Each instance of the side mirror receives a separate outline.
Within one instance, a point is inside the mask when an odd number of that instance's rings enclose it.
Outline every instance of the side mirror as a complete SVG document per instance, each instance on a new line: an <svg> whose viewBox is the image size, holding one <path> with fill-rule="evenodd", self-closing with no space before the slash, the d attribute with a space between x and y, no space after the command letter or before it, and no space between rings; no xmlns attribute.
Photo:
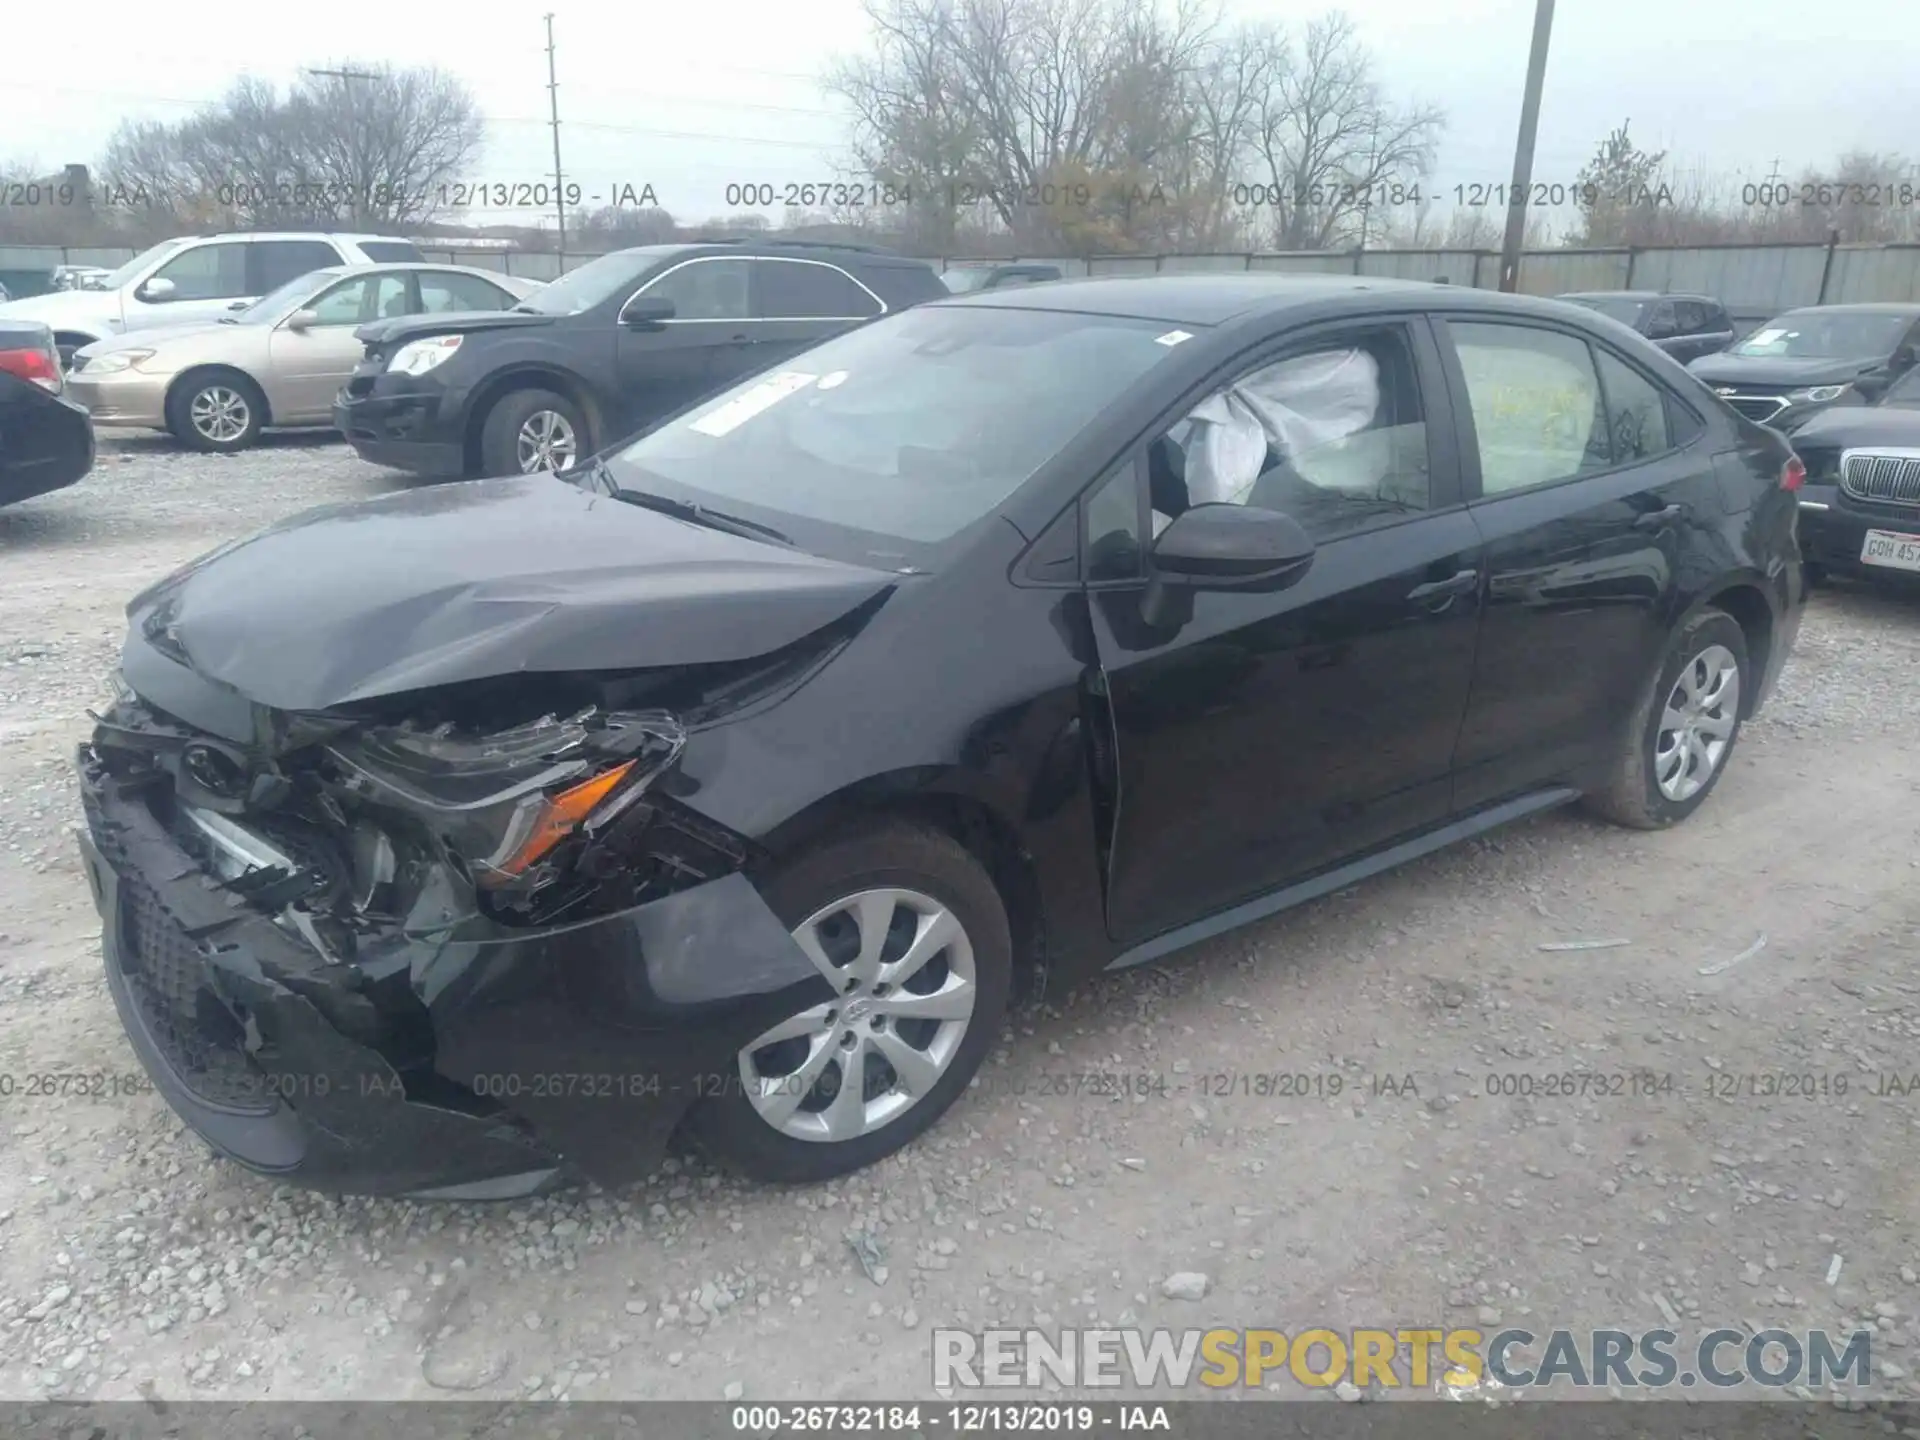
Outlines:
<svg viewBox="0 0 1920 1440"><path fill-rule="evenodd" d="M1912 368L1916 361L1916 350L1912 344L1902 344L1893 353L1888 362L1888 370L1898 373Z"/></svg>
<svg viewBox="0 0 1920 1440"><path fill-rule="evenodd" d="M163 277L154 277L146 281L138 290L138 298L148 302L165 302L174 298L176 287L172 281Z"/></svg>
<svg viewBox="0 0 1920 1440"><path fill-rule="evenodd" d="M623 309L619 318L620 324L634 328L644 328L673 318L676 307L671 299L663 296L641 295L633 298Z"/></svg>
<svg viewBox="0 0 1920 1440"><path fill-rule="evenodd" d="M288 330L301 333L319 323L319 317L316 312L310 309L301 309L288 316L284 323Z"/></svg>
<svg viewBox="0 0 1920 1440"><path fill-rule="evenodd" d="M1170 523L1151 547L1155 578L1165 584L1200 590L1280 590L1297 582L1312 564L1317 546L1297 520L1279 512L1235 504L1211 503L1190 508Z"/></svg>
<svg viewBox="0 0 1920 1440"><path fill-rule="evenodd" d="M1645 333L1648 339L1658 340L1675 338L1679 334L1677 322L1670 319L1656 319L1650 321Z"/></svg>

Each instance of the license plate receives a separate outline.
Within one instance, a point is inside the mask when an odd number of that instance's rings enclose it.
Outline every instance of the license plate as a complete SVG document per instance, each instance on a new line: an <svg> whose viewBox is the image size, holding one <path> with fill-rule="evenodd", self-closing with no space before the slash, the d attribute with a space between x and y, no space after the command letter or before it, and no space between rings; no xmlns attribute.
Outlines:
<svg viewBox="0 0 1920 1440"><path fill-rule="evenodd" d="M1866 532L1860 559L1863 564L1920 572L1920 535L1874 529Z"/></svg>

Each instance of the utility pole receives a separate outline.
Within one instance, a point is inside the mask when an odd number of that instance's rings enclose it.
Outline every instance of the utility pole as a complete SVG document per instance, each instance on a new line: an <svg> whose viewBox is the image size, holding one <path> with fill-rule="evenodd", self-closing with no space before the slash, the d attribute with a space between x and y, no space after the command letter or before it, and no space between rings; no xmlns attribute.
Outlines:
<svg viewBox="0 0 1920 1440"><path fill-rule="evenodd" d="M565 238L565 207L561 155L553 24L554 16L550 11L545 16L549 78L550 109L554 157L557 269L564 274Z"/></svg>
<svg viewBox="0 0 1920 1440"><path fill-rule="evenodd" d="M1536 0L1536 13L1514 162L1498 289L1509 294L1517 290L1518 272L1527 219L1527 201L1531 186L1532 165L1555 0Z"/></svg>

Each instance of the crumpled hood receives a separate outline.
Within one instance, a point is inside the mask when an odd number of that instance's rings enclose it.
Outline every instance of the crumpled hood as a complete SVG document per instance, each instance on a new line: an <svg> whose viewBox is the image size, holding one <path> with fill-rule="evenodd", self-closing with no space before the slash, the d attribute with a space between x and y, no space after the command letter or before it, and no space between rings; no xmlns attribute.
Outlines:
<svg viewBox="0 0 1920 1440"><path fill-rule="evenodd" d="M737 660L775 651L832 622L894 583L894 576L711 530L538 475L430 487L309 511L203 558L140 595L128 606L132 645L183 650L192 669L274 710L313 711L384 695L512 673L609 670Z"/></svg>
<svg viewBox="0 0 1920 1440"><path fill-rule="evenodd" d="M1858 447L1920 447L1920 409L1893 407L1836 406L1815 415L1792 433L1795 450L1812 448L1839 449Z"/></svg>
<svg viewBox="0 0 1920 1440"><path fill-rule="evenodd" d="M1721 352L1690 362L1688 370L1709 385L1765 385L1793 388L1845 383L1883 363L1873 357L1833 358L1799 358L1744 356Z"/></svg>

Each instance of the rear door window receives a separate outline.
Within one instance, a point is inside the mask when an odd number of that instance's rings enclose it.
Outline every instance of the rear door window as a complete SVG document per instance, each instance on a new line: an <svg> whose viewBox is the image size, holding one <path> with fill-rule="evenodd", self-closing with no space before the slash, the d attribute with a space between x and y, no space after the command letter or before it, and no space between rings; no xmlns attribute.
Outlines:
<svg viewBox="0 0 1920 1440"><path fill-rule="evenodd" d="M863 319L879 313L881 307L852 277L835 266L816 262L779 259L761 259L754 262L758 290L757 313L763 319Z"/></svg>
<svg viewBox="0 0 1920 1440"><path fill-rule="evenodd" d="M332 244L324 241L286 240L251 241L247 246L249 269L253 287L248 293L263 295L300 276L341 263L342 257Z"/></svg>
<svg viewBox="0 0 1920 1440"><path fill-rule="evenodd" d="M507 309L517 302L506 290L479 277L444 271L421 271L418 276L422 307L426 313L485 311Z"/></svg>
<svg viewBox="0 0 1920 1440"><path fill-rule="evenodd" d="M1482 494L1490 497L1552 483L1609 467L1612 463L1599 378L1587 342L1570 335L1525 324L1448 322L1447 326L1465 383L1480 462Z"/></svg>

